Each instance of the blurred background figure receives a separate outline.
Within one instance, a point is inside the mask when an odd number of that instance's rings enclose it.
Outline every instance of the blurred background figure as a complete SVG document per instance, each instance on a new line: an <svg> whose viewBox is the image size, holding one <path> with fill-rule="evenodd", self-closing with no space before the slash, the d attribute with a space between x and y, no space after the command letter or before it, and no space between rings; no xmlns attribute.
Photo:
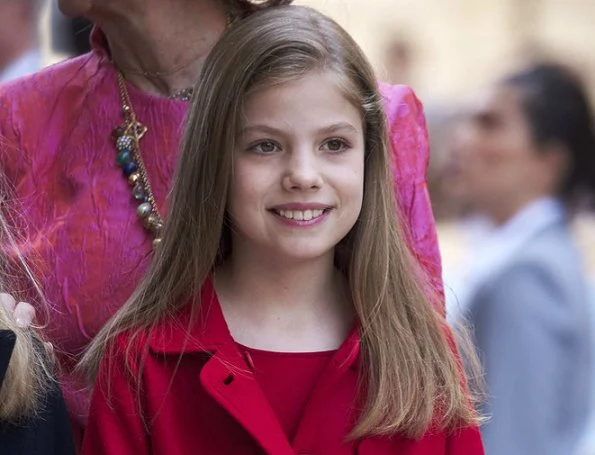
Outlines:
<svg viewBox="0 0 595 455"><path fill-rule="evenodd" d="M63 15L59 10L57 1L53 0L51 5L49 17L49 28L51 32L51 48L53 53L65 57L75 57L86 53L91 50L90 41L90 35L93 25L89 20L80 17L76 18L69 18Z"/></svg>
<svg viewBox="0 0 595 455"><path fill-rule="evenodd" d="M38 28L40 15L45 0L1 0L0 5L0 83L10 80L35 72L41 68L43 63L42 54L40 48Z"/></svg>
<svg viewBox="0 0 595 455"><path fill-rule="evenodd" d="M404 38L393 38L387 47L385 60L386 74L386 82L393 84L403 84L410 85L413 79L414 60L414 54L410 42Z"/></svg>
<svg viewBox="0 0 595 455"><path fill-rule="evenodd" d="M491 419L482 431L487 455L575 455L587 422L592 381L589 294L581 257L571 236L569 221L585 196L595 194L595 140L592 115L585 89L577 77L561 66L541 64L506 77L489 90L462 123L455 155L453 189L463 203L477 215L469 230L476 242L459 282L452 284L453 291L447 309L451 321L465 319L469 322L484 366L487 389L485 412Z"/></svg>

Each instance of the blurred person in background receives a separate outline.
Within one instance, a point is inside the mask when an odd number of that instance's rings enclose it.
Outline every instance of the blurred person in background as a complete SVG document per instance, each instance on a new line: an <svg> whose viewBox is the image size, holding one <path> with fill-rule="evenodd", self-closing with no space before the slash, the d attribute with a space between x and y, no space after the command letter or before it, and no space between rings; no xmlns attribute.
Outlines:
<svg viewBox="0 0 595 455"><path fill-rule="evenodd" d="M575 455L588 416L591 378L589 308L589 295L580 255L571 236L568 222L581 196L595 191L595 143L592 114L584 87L571 72L554 64L540 64L502 79L488 92L461 127L456 154L456 189L460 198L482 217L480 241L472 249L473 257L459 287L455 287L455 302L447 305L450 322L466 320L471 326L484 369L488 392L484 412L491 418L482 431L487 455Z"/></svg>
<svg viewBox="0 0 595 455"><path fill-rule="evenodd" d="M413 73L416 55L412 48L410 40L404 37L394 37L389 43L385 51L385 64L386 78L387 82L394 84L412 84L413 78Z"/></svg>
<svg viewBox="0 0 595 455"><path fill-rule="evenodd" d="M93 25L91 21L84 17L66 17L60 10L57 3L52 2L50 13L51 47L54 53L62 56L73 57L82 55L91 51L90 40L90 35Z"/></svg>
<svg viewBox="0 0 595 455"><path fill-rule="evenodd" d="M45 0L1 0L0 5L0 83L8 81L38 71L42 66L43 61L41 52L39 48L38 31L40 13Z"/></svg>

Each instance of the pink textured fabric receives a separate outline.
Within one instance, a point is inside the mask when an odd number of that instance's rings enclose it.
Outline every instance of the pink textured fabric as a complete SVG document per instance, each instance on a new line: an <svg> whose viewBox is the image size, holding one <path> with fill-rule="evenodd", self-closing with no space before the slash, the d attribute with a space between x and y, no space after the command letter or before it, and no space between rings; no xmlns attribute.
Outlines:
<svg viewBox="0 0 595 455"><path fill-rule="evenodd" d="M402 85L391 86L380 82L380 89L385 101L385 109L388 119L390 140L393 153L393 171L396 191L403 223L410 237L410 244L413 252L425 271L432 287L437 296L437 300L442 307L438 309L443 312L444 296L440 255L435 225L428 192L426 175L430 157L429 142L426 121L422 104L409 87Z"/></svg>
<svg viewBox="0 0 595 455"><path fill-rule="evenodd" d="M93 51L87 55L61 63L34 75L0 87L0 162L16 195L14 202L26 223L22 228L24 253L32 261L48 300L53 306L46 334L60 352L64 371L63 384L68 407L75 424L83 429L87 413L89 394L81 380L72 374L73 361L107 320L130 296L146 268L151 256L151 240L136 216L130 187L115 163L115 152L111 138L112 130L122 122L115 70L109 60L102 35L96 31L93 38ZM413 250L433 281L434 288L442 295L440 262L434 224L425 183L425 173L428 161L428 143L422 106L408 87L383 86L395 155L394 174L400 203L406 222L409 226ZM138 117L150 129L142 141L142 152L156 199L162 210L171 182L187 104L152 96L130 86L131 98Z"/></svg>

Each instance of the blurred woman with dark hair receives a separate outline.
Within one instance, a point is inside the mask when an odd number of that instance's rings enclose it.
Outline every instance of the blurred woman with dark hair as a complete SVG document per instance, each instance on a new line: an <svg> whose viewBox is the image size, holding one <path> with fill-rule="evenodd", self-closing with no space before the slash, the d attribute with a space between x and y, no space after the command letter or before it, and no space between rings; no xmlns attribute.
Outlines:
<svg viewBox="0 0 595 455"><path fill-rule="evenodd" d="M587 285L579 254L571 236L568 223L575 208L595 193L595 142L592 113L585 90L578 78L565 68L551 64L541 64L501 79L479 104L462 128L458 152L457 183L459 193L490 225L481 247L473 250L473 256L463 289L457 295L458 305L453 306L450 319L467 318L473 327L475 339L485 370L489 397L485 411L492 418L483 431L486 453L493 455L566 455L574 453L588 414L590 386L590 339Z"/></svg>

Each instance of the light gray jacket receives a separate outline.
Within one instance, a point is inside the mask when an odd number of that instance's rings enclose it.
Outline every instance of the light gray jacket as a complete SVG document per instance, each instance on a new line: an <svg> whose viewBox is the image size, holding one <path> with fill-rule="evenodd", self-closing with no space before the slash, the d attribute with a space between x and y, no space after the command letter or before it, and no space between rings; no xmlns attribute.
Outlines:
<svg viewBox="0 0 595 455"><path fill-rule="evenodd" d="M588 293L579 255L575 248L568 229L564 223L558 223L543 229L519 247L509 261L481 284L471 298L466 312L485 372L488 396L484 411L491 418L482 431L487 455L574 455L588 416L591 380Z"/></svg>

